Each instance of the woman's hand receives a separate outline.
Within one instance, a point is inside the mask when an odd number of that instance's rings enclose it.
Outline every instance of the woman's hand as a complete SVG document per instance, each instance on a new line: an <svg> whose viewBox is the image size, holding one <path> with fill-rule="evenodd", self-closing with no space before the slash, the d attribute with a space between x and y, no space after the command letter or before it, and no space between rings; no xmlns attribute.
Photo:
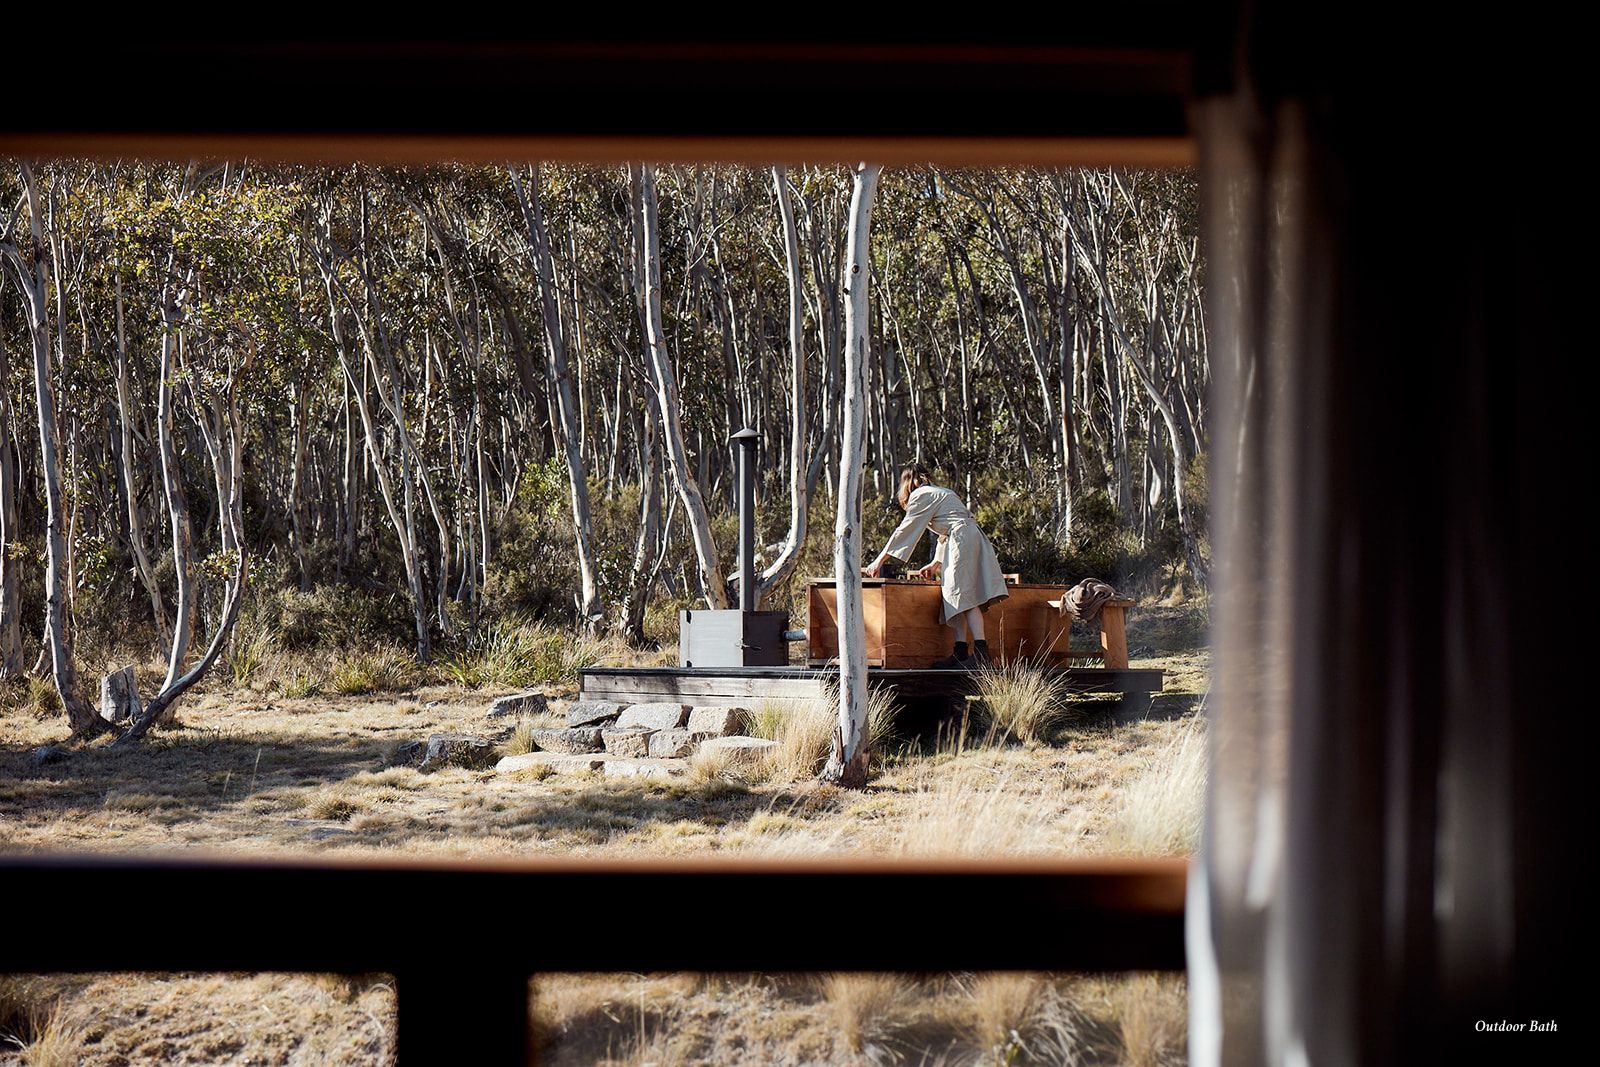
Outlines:
<svg viewBox="0 0 1600 1067"><path fill-rule="evenodd" d="M937 580L941 569L941 565L938 561L934 561L915 572L912 576L920 580L929 581Z"/></svg>
<svg viewBox="0 0 1600 1067"><path fill-rule="evenodd" d="M863 577L876 578L880 576L883 562L882 556L862 570Z"/></svg>

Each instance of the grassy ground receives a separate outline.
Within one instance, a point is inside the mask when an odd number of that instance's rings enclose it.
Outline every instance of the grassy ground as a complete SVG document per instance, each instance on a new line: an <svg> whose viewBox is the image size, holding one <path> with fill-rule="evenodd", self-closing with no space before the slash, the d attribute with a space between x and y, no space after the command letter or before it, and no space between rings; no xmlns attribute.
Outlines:
<svg viewBox="0 0 1600 1067"><path fill-rule="evenodd" d="M1182 607L1136 611L1128 633L1135 666L1164 667L1167 686L1141 721L1118 723L1094 702L1077 703L1035 743L1021 744L970 730L965 744L892 743L867 789L841 792L809 778L807 753L764 775L732 777L710 769L666 784L582 777L503 776L454 768L431 774L386 765L398 744L438 731L497 732L483 716L506 674L491 661L457 665L454 672L422 672L391 655L331 664L271 659L222 675L181 709L181 723L127 753L91 746L39 767L30 763L31 750L62 738L62 720L37 693L18 691L0 709L0 851L75 849L419 856L629 856L867 854L960 855L1183 853L1191 849L1199 811L1200 719L1209 659L1197 613ZM1181 1054L1181 1039L1126 1040L1123 1030L1181 1033L1182 987L1173 982L1038 977L1010 993L1022 1006L1017 1043L986 1037L974 1004L1000 989L992 978L950 976L893 982L866 998L860 1040L846 1040L839 1001L858 997L846 980L623 976L545 978L534 1012L554 1062L727 1062L721 1041L764 1049L761 1062L923 1062L1064 1062L1034 1049L1070 1022L1083 1055L1097 1062L1166 1062ZM137 976L5 979L0 1022L47 1063L48 1041L85 1051L88 1063L152 1063L147 1044L167 1062L382 1062L392 1043L392 996L384 985L302 976ZM195 1007L213 1026L185 1024L182 1011L113 1012L108 1005L166 1003ZM676 989L682 1015L648 1008L657 989ZM574 695L568 682L543 683L555 708ZM640 1012L603 1011L624 990ZM233 999L274 1010L229 1012Z"/></svg>
<svg viewBox="0 0 1600 1067"><path fill-rule="evenodd" d="M850 973L815 975L547 975L535 984L533 1000L534 1041L542 1064L571 1065L783 1064L1084 1064L1165 1065L1184 1061L1186 997L1181 977L1145 974L1078 976L1001 973L920 976Z"/></svg>

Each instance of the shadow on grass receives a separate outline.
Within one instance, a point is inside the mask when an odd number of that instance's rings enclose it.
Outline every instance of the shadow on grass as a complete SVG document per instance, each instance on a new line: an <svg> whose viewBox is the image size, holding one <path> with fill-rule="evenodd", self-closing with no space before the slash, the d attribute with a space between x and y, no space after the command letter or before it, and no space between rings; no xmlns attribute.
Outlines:
<svg viewBox="0 0 1600 1067"><path fill-rule="evenodd" d="M1205 608L1195 605L1169 607L1157 605L1141 605L1129 610L1126 626L1126 637L1131 655L1138 657L1205 651L1209 648L1209 617ZM1096 628L1073 625L1074 636L1081 634L1090 644L1098 640Z"/></svg>
<svg viewBox="0 0 1600 1067"><path fill-rule="evenodd" d="M31 749L11 747L0 749L0 813L11 815L48 809L117 807L196 819L216 815L248 802L263 789L329 784L380 768L394 742L268 733L246 733L180 727L155 733L135 748L112 750L105 741L63 750L56 760L36 767Z"/></svg>

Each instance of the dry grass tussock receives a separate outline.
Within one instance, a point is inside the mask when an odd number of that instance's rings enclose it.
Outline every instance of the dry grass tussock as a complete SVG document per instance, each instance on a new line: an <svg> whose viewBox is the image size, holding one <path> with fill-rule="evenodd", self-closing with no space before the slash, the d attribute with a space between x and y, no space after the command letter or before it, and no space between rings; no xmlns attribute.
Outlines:
<svg viewBox="0 0 1600 1067"><path fill-rule="evenodd" d="M1103 1056L1127 1067L1180 1067L1187 1062L1187 986L1182 974L1129 973L1087 977L1078 982L1078 1002L1087 1016L1107 1022L1095 1045Z"/></svg>
<svg viewBox="0 0 1600 1067"><path fill-rule="evenodd" d="M0 977L0 1039L21 1052L22 1063L100 1067L133 1063L267 1063L386 1064L395 1061L394 988L381 976L278 974L107 974L77 975L15 975Z"/></svg>
<svg viewBox="0 0 1600 1067"><path fill-rule="evenodd" d="M748 729L751 736L777 741L779 747L768 756L759 779L774 783L790 783L815 778L831 753L833 734L838 721L839 693L837 683L830 681L821 695L812 698L762 699L752 709ZM891 698L883 691L869 692L867 715L867 738L869 749L878 758L892 735L895 706Z"/></svg>
<svg viewBox="0 0 1600 1067"><path fill-rule="evenodd" d="M465 688L477 689L489 686L523 688L574 679L581 669L604 662L627 663L635 656L619 636L596 637L554 628L538 623L514 619L498 622L486 628L481 637L441 666L446 676Z"/></svg>
<svg viewBox="0 0 1600 1067"><path fill-rule="evenodd" d="M1184 986L1181 977L1142 975L1083 976L1004 972L972 974L857 973L752 975L729 974L539 975L532 986L532 1015L539 1063L557 1065L586 1064L622 1065L712 1063L995 1065L1171 1065L1183 1060Z"/></svg>
<svg viewBox="0 0 1600 1067"><path fill-rule="evenodd" d="M968 774L956 763L937 768L919 765L908 774L915 801L900 826L893 851L902 855L925 857L976 857L990 855L1049 855L1074 850L1074 841L1085 833L1087 819L1070 811L1063 812L1060 783L1029 773L1003 768L989 775L981 772L976 764Z"/></svg>
<svg viewBox="0 0 1600 1067"><path fill-rule="evenodd" d="M1134 854L1181 855L1192 853L1197 846L1203 812L1206 771L1206 736L1203 718L1196 716L1185 720L1170 732L1164 744L1150 758L1147 766L1129 782L1121 796L1119 813L1110 830L1115 849Z"/></svg>
<svg viewBox="0 0 1600 1067"><path fill-rule="evenodd" d="M886 1032L912 1001L914 990L912 983L899 975L888 973L860 973L842 972L820 976L819 984L833 1024L851 1052L862 1053L871 1045L880 1043Z"/></svg>
<svg viewBox="0 0 1600 1067"><path fill-rule="evenodd" d="M983 711L982 742L991 744L1010 739L1036 745L1049 743L1068 714L1067 704L1068 692L1064 681L1025 661L1014 661L978 674L977 701Z"/></svg>
<svg viewBox="0 0 1600 1067"><path fill-rule="evenodd" d="M420 681L419 664L410 653L394 647L380 645L372 648L350 650L340 655L334 662L329 675L329 683L334 692L347 696L360 695L377 692L393 692L414 688Z"/></svg>
<svg viewBox="0 0 1600 1067"><path fill-rule="evenodd" d="M0 977L0 1049L17 1050L28 1067L74 1067L79 1061L78 1051L85 1037L82 1028L70 1015L64 1001L32 991L26 978Z"/></svg>

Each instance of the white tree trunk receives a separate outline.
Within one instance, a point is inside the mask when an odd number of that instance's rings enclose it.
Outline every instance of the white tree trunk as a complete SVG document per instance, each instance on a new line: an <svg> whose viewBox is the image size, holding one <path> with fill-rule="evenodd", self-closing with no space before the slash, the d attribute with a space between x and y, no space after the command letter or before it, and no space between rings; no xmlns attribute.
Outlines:
<svg viewBox="0 0 1600 1067"><path fill-rule="evenodd" d="M324 278L329 307L330 323L341 368L354 397L373 471L377 479L381 495L397 535L413 603L418 645L418 658L426 663L431 657L431 641L425 617L426 605L411 524L396 504L394 492L366 395L366 379L355 379L349 360L339 307L339 296L343 288L336 278L334 265L325 252L318 249L317 261ZM327 232L328 220L323 218L323 239L332 244ZM406 488L409 492L409 475L403 465L402 473L407 479ZM403 459L410 459L401 446ZM352 501L352 511L359 510Z"/></svg>
<svg viewBox="0 0 1600 1067"><path fill-rule="evenodd" d="M11 559L10 545L17 540L19 518L16 499L15 472L16 457L12 444L13 417L7 389L0 389L0 682L16 677L25 669L20 621L20 587L18 571L20 560ZM10 381L9 360L5 345L0 345L0 381Z"/></svg>
<svg viewBox="0 0 1600 1067"><path fill-rule="evenodd" d="M520 203L528 236L532 264L538 283L548 358L547 367L557 400L560 435L567 467L580 575L580 623L593 629L605 617L592 549L593 527L582 448L584 433L580 404L575 402L566 348L566 329L561 317L554 268L543 210L538 165L531 168L527 191L514 170L508 170Z"/></svg>
<svg viewBox="0 0 1600 1067"><path fill-rule="evenodd" d="M797 564L807 534L808 488L805 463L807 414L804 339L804 297L796 220L791 200L786 167L775 166L773 172L784 230L786 261L790 295L789 337L791 352L791 436L789 462L791 518L787 537L777 559L760 577L757 587L757 609L761 608L769 594L789 578Z"/></svg>
<svg viewBox="0 0 1600 1067"><path fill-rule="evenodd" d="M870 218L881 165L861 163L856 169L849 224L846 285L843 424L834 554L840 653L840 704L832 751L821 777L853 788L865 784L869 754L866 733L868 700L861 566L862 552L860 502L863 463L869 311L868 290L870 275Z"/></svg>
<svg viewBox="0 0 1600 1067"><path fill-rule="evenodd" d="M52 383L46 275L49 270L48 245L45 237L44 211L31 167L25 161L20 167L28 207L32 245L26 258L14 244L4 246L24 295L34 358L35 393L46 499L46 645L56 686L74 735L95 734L105 727L97 712L79 693L76 670L68 627L63 576L67 549L63 526L63 485L57 449L57 431Z"/></svg>
<svg viewBox="0 0 1600 1067"><path fill-rule="evenodd" d="M638 247L644 262L635 264L635 285L645 305L648 345L661 424L674 481L685 509L698 561L702 593L713 610L729 608L727 591L711 530L709 517L694 471L690 468L682 431L676 374L667 347L662 324L659 257L659 230L653 166L629 164L632 179L635 222L641 235Z"/></svg>
<svg viewBox="0 0 1600 1067"><path fill-rule="evenodd" d="M218 520L222 544L235 554L234 572L225 585L222 615L200 660L182 674L174 674L179 661L169 660L169 674L160 691L152 697L138 717L115 742L116 747L136 743L152 725L170 723L174 717L178 699L214 666L237 624L248 571L249 552L243 528L243 433L237 398L238 381L245 367L232 368L224 388L210 397L195 395L197 413L219 491ZM206 427L207 405L215 424Z"/></svg>

